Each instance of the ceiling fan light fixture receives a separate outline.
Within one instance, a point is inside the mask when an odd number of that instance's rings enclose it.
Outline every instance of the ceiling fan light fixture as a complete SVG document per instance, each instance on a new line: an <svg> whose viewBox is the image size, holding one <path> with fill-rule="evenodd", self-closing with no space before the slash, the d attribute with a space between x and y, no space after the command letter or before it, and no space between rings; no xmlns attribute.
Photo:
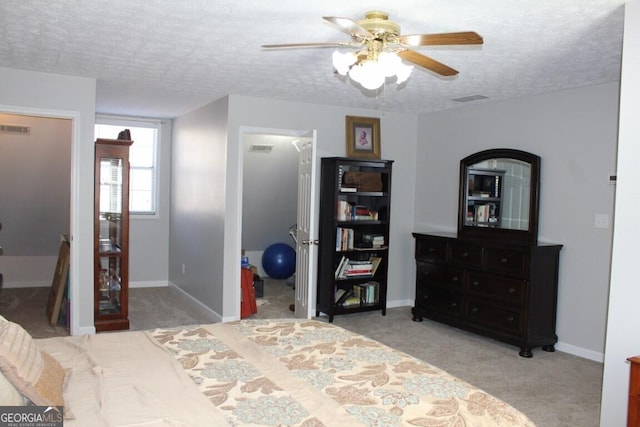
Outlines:
<svg viewBox="0 0 640 427"><path fill-rule="evenodd" d="M371 90L377 89L384 84L386 77L383 69L377 61L366 60L357 65L353 66L349 72L349 77L358 83L366 89Z"/></svg>
<svg viewBox="0 0 640 427"><path fill-rule="evenodd" d="M350 79L358 83L367 90L375 90L381 87L385 83L386 79L396 77L396 84L403 84L410 76L414 67L404 64L399 56L393 52L384 51L379 54L376 59L369 59L356 63L358 58L356 53L341 53L337 50L333 54L333 65L336 71L343 76L348 75Z"/></svg>

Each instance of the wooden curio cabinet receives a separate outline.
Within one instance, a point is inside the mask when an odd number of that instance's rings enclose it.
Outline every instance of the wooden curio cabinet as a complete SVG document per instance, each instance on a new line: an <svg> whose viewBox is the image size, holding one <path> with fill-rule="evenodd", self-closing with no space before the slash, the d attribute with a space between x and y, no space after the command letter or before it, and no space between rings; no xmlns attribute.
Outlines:
<svg viewBox="0 0 640 427"><path fill-rule="evenodd" d="M95 147L94 264L94 324L97 332L115 330L129 329L128 310L129 233L129 148L133 142L129 140L97 139Z"/></svg>

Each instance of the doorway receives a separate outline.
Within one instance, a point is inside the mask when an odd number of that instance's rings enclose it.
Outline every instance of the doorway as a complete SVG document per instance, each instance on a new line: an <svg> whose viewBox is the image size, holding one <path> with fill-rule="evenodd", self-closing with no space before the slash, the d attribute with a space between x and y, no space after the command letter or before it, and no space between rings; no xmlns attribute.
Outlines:
<svg viewBox="0 0 640 427"><path fill-rule="evenodd" d="M4 224L0 239L4 248L0 263L0 271L3 275L3 304L20 305L24 307L17 313L28 313L30 304L42 305L33 308L32 313L45 308L57 261L61 239L71 234L71 183L73 140L73 120L68 117L45 116L0 112L0 198L3 202L0 206L0 221ZM48 323L44 316L31 319L26 314L15 321ZM61 310L64 314L61 325L63 330L67 326L64 318L70 316L66 304Z"/></svg>
<svg viewBox="0 0 640 427"><path fill-rule="evenodd" d="M280 280L270 279L262 266L262 254L269 245L276 243L284 243L295 249L298 254L308 255L308 249L302 249L296 238L296 231L301 209L311 209L310 203L301 203L299 194L300 182L301 146L315 140L315 132L305 131L262 129L243 129L241 133L242 157L242 215L241 234L242 250L263 280L261 284L264 297L259 303L270 304L273 298L279 306L277 310L272 307L265 307L264 311L280 312L292 317L295 313L287 307L297 302L294 285L299 278L296 271L293 276ZM296 315L300 317L309 317L309 302L305 302L304 309L300 303ZM306 295L313 292L314 281L302 280ZM303 266L302 271L309 272L309 267ZM307 259L305 266L310 261L315 263L315 259ZM278 295L264 295L276 291ZM295 270L301 269L299 261ZM310 211L305 217L313 216Z"/></svg>

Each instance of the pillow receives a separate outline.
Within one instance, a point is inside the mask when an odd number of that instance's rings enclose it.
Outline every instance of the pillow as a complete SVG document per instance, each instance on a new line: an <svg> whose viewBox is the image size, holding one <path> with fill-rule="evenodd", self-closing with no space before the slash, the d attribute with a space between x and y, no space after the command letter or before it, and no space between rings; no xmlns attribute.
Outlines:
<svg viewBox="0 0 640 427"><path fill-rule="evenodd" d="M58 362L49 354L41 350L37 344L28 333L18 324L8 321L0 316L0 369L4 375L15 387L18 391L36 405L43 406L63 406L63 388L66 372Z"/></svg>

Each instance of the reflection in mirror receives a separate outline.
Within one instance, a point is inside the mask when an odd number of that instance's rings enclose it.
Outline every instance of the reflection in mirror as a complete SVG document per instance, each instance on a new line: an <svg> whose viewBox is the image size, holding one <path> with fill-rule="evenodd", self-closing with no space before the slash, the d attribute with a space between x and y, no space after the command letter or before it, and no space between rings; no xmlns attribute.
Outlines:
<svg viewBox="0 0 640 427"><path fill-rule="evenodd" d="M458 227L458 236L464 238L495 239L520 244L533 244L537 242L540 169L540 156L520 150L500 148L477 152L462 159L460 163L460 181Z"/></svg>
<svg viewBox="0 0 640 427"><path fill-rule="evenodd" d="M470 165L468 173L468 194L470 199L487 200L487 214L482 219L486 219L486 226L525 231L529 230L529 205L531 193L531 165L526 162L511 158L494 158ZM468 209L466 225L473 225L475 215ZM479 222L475 220L475 225L482 226Z"/></svg>

